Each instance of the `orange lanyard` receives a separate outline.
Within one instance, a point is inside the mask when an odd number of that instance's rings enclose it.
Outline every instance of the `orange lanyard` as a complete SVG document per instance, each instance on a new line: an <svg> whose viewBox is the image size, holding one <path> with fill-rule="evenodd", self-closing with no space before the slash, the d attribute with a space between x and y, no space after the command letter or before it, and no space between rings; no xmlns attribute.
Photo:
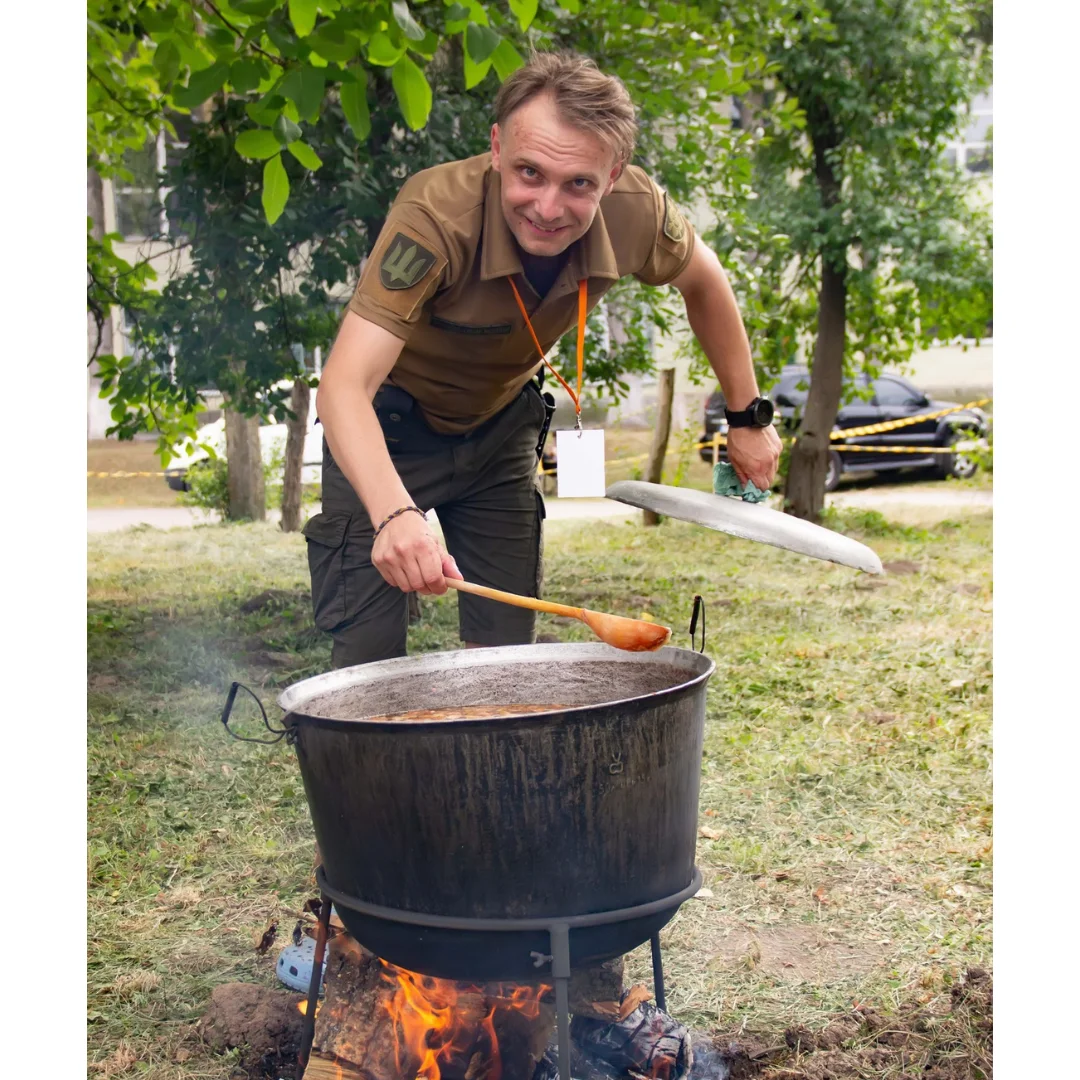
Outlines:
<svg viewBox="0 0 1080 1080"><path fill-rule="evenodd" d="M581 429L581 409L580 400L583 380L585 327L587 314L587 278L580 279L578 293L577 352L577 392L574 391L556 369L548 361L538 340L519 292L511 276L508 280L535 346L542 360L552 372L569 395L574 403L576 411L576 427Z"/></svg>

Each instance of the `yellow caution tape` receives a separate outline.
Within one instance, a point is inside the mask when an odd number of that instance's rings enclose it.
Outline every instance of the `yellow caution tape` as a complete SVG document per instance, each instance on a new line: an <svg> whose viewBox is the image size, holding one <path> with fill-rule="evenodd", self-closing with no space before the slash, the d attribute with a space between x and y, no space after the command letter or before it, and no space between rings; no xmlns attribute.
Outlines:
<svg viewBox="0 0 1080 1080"><path fill-rule="evenodd" d="M167 475L164 471L150 472L152 471L137 471L127 472L123 471L101 472L87 471L87 478L123 478L146 477L159 477Z"/></svg>
<svg viewBox="0 0 1080 1080"><path fill-rule="evenodd" d="M856 428L837 429L831 432L830 440L838 440L890 431L935 419L957 412L987 404L992 399L981 399L965 405L957 406L931 413L918 414L914 416Z"/></svg>

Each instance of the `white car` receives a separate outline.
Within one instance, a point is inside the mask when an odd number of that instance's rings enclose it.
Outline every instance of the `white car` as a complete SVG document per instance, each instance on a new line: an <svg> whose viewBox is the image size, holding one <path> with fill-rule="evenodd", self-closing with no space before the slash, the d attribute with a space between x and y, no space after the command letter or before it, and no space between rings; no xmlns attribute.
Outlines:
<svg viewBox="0 0 1080 1080"><path fill-rule="evenodd" d="M313 401L309 412L304 447L301 478L302 484L316 484L321 482L323 428L317 425ZM165 467L165 479L170 488L177 491L189 491L187 479L189 470L200 463L210 459L210 454L199 445L191 452L179 445ZM277 459L283 463L287 436L286 423L262 419L259 430L263 465L270 465ZM226 459L225 421L223 416L199 429L196 441L213 447L218 458Z"/></svg>

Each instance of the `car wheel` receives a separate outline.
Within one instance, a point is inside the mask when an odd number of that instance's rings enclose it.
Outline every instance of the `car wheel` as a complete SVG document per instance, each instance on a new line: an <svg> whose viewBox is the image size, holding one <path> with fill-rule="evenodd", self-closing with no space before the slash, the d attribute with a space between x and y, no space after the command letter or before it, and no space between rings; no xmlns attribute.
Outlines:
<svg viewBox="0 0 1080 1080"><path fill-rule="evenodd" d="M975 474L978 468L978 463L972 456L961 453L939 454L939 463L937 469L938 478L944 479L951 476L960 479L969 479ZM974 434L971 430L958 430L950 433L944 445L948 446L972 438Z"/></svg>
<svg viewBox="0 0 1080 1080"><path fill-rule="evenodd" d="M840 456L838 452L834 450L829 451L827 470L825 484L825 492L832 492L838 487L842 473L842 464Z"/></svg>

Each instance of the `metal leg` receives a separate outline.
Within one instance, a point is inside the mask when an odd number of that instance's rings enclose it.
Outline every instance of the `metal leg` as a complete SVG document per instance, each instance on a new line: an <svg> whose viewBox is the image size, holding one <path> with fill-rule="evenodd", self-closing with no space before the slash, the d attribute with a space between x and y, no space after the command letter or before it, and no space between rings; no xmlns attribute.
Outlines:
<svg viewBox="0 0 1080 1080"><path fill-rule="evenodd" d="M550 930L550 936L552 951L552 973L555 981L558 1049L558 1072L559 1080L572 1080L570 1044L569 989L570 971L569 926L565 923L555 923Z"/></svg>
<svg viewBox="0 0 1080 1080"><path fill-rule="evenodd" d="M295 1076L295 1080L302 1080L307 1067L314 1038L316 1015L321 984L322 970L327 940L332 903L331 899L324 894L320 911L311 979L309 985L307 1006Z"/></svg>
<svg viewBox="0 0 1080 1080"><path fill-rule="evenodd" d="M659 931L651 935L651 944L654 990L657 1006L661 1011L666 1012L666 1001L660 944Z"/></svg>

